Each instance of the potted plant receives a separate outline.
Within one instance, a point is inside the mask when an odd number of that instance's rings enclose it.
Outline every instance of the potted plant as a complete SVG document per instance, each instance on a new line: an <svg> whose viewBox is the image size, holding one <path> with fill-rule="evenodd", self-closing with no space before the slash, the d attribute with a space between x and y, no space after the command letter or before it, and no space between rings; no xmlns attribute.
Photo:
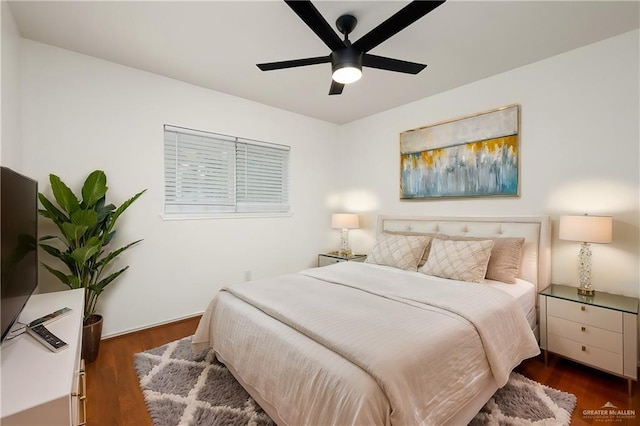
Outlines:
<svg viewBox="0 0 640 426"><path fill-rule="evenodd" d="M86 363L94 361L98 354L102 325L102 316L95 313L96 304L104 289L124 272L128 266L109 273L111 262L123 252L143 240L138 240L112 251L107 248L116 234L115 225L117 220L128 207L144 193L146 189L138 193L116 208L113 204L106 204L107 182L105 173L97 169L87 177L82 187L81 197L77 197L73 192L57 175L49 174L50 182L55 204L42 193L37 194L43 207L38 213L51 220L58 228L60 235L48 235L40 238L40 247L50 255L60 260L67 268L67 273L43 263L45 268L71 289L85 288L82 353ZM57 247L48 243L53 240L57 240Z"/></svg>

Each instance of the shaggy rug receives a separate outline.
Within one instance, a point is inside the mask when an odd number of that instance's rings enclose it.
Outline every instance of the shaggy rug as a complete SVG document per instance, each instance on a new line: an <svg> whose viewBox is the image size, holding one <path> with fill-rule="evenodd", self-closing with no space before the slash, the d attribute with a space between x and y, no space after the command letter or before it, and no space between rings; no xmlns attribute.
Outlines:
<svg viewBox="0 0 640 426"><path fill-rule="evenodd" d="M134 363L150 416L154 426L274 425L268 416L237 382L223 364L217 362L211 350L197 355L191 353L190 336L135 355ZM506 386L498 390L471 422L472 426L487 425L568 425L577 402L575 396L545 386L513 372Z"/></svg>

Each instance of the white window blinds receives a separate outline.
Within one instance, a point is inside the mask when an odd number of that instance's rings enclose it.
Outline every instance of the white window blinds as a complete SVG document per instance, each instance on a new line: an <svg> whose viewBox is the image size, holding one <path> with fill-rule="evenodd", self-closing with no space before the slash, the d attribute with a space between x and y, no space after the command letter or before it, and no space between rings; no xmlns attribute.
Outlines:
<svg viewBox="0 0 640 426"><path fill-rule="evenodd" d="M289 213L289 147L228 136L165 125L164 151L165 165L165 214L194 214L198 215L236 213Z"/></svg>

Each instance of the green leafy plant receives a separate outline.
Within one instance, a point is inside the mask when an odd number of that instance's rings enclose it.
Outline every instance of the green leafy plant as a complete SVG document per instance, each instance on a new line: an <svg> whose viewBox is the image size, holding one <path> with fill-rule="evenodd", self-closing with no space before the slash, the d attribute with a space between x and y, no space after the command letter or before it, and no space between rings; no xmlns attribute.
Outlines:
<svg viewBox="0 0 640 426"><path fill-rule="evenodd" d="M50 235L41 237L39 245L50 255L62 261L69 271L66 273L43 263L45 268L71 289L85 288L84 323L89 323L90 317L94 314L98 298L105 288L129 268L128 266L104 276L109 270L109 266L121 253L142 241L138 240L112 251L106 249L116 234L115 225L117 220L128 207L144 193L146 189L138 193L116 208L113 204L106 204L107 180L105 173L97 169L87 177L83 185L80 200L73 192L58 176L50 174L50 184L57 206L42 193L37 194L43 207L38 213L51 220L57 227L61 235ZM61 249L43 242L57 240Z"/></svg>

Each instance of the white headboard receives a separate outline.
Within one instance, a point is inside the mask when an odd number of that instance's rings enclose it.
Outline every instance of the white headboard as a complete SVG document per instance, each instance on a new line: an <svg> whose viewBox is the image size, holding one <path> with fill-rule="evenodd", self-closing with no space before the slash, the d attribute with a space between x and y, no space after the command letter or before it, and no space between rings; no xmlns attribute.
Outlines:
<svg viewBox="0 0 640 426"><path fill-rule="evenodd" d="M448 216L428 217L379 216L377 229L377 233L390 232L429 233L441 233L454 236L485 237L521 237L525 238L518 277L533 283L537 286L538 291L542 290L550 284L550 220L547 216L479 217L462 217Z"/></svg>

